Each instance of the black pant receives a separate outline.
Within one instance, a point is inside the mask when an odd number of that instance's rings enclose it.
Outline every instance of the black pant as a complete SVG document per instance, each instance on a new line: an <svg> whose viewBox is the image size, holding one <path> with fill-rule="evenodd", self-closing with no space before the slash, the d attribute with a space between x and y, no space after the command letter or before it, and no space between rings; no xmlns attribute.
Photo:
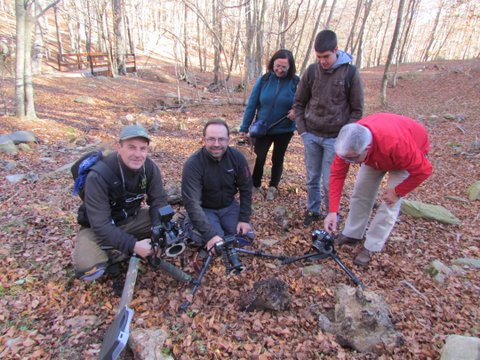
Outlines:
<svg viewBox="0 0 480 360"><path fill-rule="evenodd" d="M253 182L253 186L260 187L263 174L263 170L269 149L273 142L272 164L271 177L269 186L273 187L277 187L280 181L282 175L284 158L288 145L293 135L293 132L280 134L268 135L255 139L254 151L256 154L256 160L254 170L252 176Z"/></svg>

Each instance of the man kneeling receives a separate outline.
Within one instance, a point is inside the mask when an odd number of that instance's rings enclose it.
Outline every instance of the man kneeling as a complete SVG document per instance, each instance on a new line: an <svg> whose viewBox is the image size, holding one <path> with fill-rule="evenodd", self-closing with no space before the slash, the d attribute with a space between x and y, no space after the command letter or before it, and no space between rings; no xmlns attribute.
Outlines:
<svg viewBox="0 0 480 360"><path fill-rule="evenodd" d="M225 236L240 234L247 235L251 230L250 222L252 197L252 179L246 159L241 152L229 146L229 127L222 119L209 120L203 130L203 147L190 156L183 168L182 181L182 198L190 221L194 229L198 233L203 246L204 244L209 252ZM239 192L239 203L235 199L235 195Z"/></svg>

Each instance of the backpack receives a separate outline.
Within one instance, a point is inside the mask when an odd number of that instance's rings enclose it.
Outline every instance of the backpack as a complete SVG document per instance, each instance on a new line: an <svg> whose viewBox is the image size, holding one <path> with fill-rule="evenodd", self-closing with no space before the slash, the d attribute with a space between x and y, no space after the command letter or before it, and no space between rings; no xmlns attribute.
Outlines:
<svg viewBox="0 0 480 360"><path fill-rule="evenodd" d="M93 151L84 155L73 164L71 168L71 171L74 183L72 194L74 195L78 195L83 202L85 194L84 189L87 176L90 171L96 171L105 181L108 184L111 201L112 204L119 203L125 196L125 191L122 183L110 168L103 160L103 155L102 151ZM89 222L86 213L85 206L82 202L82 204L78 210L77 221L80 225L89 227Z"/></svg>

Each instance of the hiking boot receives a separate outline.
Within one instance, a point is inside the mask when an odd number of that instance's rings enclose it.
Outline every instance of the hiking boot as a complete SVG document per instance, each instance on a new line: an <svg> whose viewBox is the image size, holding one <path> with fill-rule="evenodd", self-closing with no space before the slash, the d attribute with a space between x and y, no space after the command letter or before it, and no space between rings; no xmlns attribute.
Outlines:
<svg viewBox="0 0 480 360"><path fill-rule="evenodd" d="M305 217L304 222L304 227L308 227L309 226L314 222L320 220L320 214L310 211L308 211Z"/></svg>
<svg viewBox="0 0 480 360"><path fill-rule="evenodd" d="M371 259L371 252L368 250L364 248L355 256L355 257L353 261L354 264L361 266L367 266L369 263Z"/></svg>
<svg viewBox="0 0 480 360"><path fill-rule="evenodd" d="M268 201L273 201L275 198L277 192L277 188L272 186L271 185L268 189L266 197L267 202Z"/></svg>
<svg viewBox="0 0 480 360"><path fill-rule="evenodd" d="M337 236L337 237L334 241L334 245L338 247L345 245L350 246L354 246L358 244L361 240L362 239L359 239L348 237L342 234L341 234Z"/></svg>

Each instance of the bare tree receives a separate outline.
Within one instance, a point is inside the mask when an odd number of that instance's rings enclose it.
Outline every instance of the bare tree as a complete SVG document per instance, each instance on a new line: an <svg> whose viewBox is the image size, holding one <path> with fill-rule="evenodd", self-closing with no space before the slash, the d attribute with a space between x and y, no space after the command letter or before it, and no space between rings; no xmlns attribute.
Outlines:
<svg viewBox="0 0 480 360"><path fill-rule="evenodd" d="M122 0L113 0L113 13L114 33L115 47L114 52L114 56L116 63L116 69L118 75L126 75L127 73L126 65L125 61L126 47L125 35L124 12L124 6Z"/></svg>
<svg viewBox="0 0 480 360"><path fill-rule="evenodd" d="M317 33L323 11L326 5L327 0L323 0L321 8L319 12L318 13L317 18L308 43L307 50L307 54L310 52L313 46L313 43ZM309 56L305 56L304 60L299 70L302 74L304 72L306 68L309 61Z"/></svg>
<svg viewBox="0 0 480 360"><path fill-rule="evenodd" d="M56 5L60 0L55 1L44 9L38 12L36 18L34 14L34 2L26 0L15 0L16 20L16 40L15 93L16 116L20 118L36 119L37 117L35 110L34 97L32 66L32 41L33 31L35 24L35 20L41 16L51 7Z"/></svg>
<svg viewBox="0 0 480 360"><path fill-rule="evenodd" d="M423 57L423 61L428 61L430 57L430 52L435 39L436 34L438 26L439 26L441 15L443 9L444 3L445 0L441 0L439 8L438 7L436 17L435 19L433 28L429 38L428 41Z"/></svg>
<svg viewBox="0 0 480 360"><path fill-rule="evenodd" d="M366 0L366 1L364 5L364 14L358 37L358 50L356 59L355 63L360 69L362 65L362 63L363 43L366 24L369 16L373 0ZM352 51L355 51L356 44Z"/></svg>
<svg viewBox="0 0 480 360"><path fill-rule="evenodd" d="M388 55L384 70L384 73L382 78L381 89L380 97L382 106L386 106L386 91L388 79L388 74L389 68L393 60L398 38L400 33L400 31L402 24L403 12L405 0L399 0L399 5L397 13L397 18L393 35Z"/></svg>
<svg viewBox="0 0 480 360"><path fill-rule="evenodd" d="M355 33L357 25L357 22L360 17L360 13L362 6L362 1L364 0L357 0L356 9L355 8L355 13L352 24L347 41L345 48L345 50L351 53L355 52L354 51L354 42Z"/></svg>

